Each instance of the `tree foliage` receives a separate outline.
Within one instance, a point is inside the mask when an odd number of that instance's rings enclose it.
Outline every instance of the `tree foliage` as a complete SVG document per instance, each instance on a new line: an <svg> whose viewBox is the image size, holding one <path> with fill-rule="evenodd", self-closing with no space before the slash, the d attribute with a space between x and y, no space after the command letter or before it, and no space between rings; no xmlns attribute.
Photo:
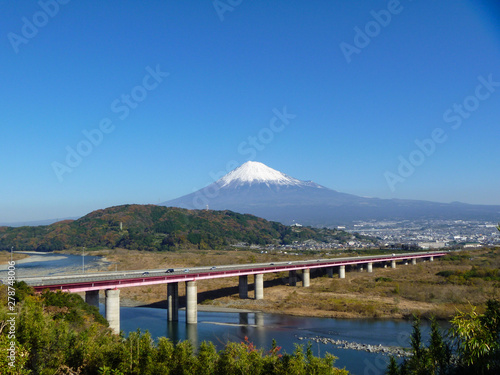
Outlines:
<svg viewBox="0 0 500 375"><path fill-rule="evenodd" d="M486 310L484 314L479 314L474 306L470 312L458 312L450 322L451 324L450 334L452 341L447 342L439 330L437 321L433 318L431 322L431 332L428 346L423 345L420 328L420 321L418 317L414 317L413 330L411 337L411 356L405 359L399 367L393 357L386 372L391 375L406 374L490 374L500 374L500 301L494 300L489 300L486 305Z"/></svg>
<svg viewBox="0 0 500 375"><path fill-rule="evenodd" d="M483 314L479 314L474 306L470 312L458 312L451 321L452 325L452 332L457 344L457 349L459 354L460 366L471 370L478 373L493 373L498 374L500 370L500 302L495 300L489 300L487 303L487 311Z"/></svg>
<svg viewBox="0 0 500 375"><path fill-rule="evenodd" d="M126 337L112 333L94 307L87 306L81 297L74 294L46 292L38 296L28 287L18 284L14 287L24 291L16 306L17 317L15 338L16 358L14 367L8 365L5 354L0 357L0 374L37 374L41 375L64 374L93 375L189 375L274 374L278 375L309 374L348 374L348 372L334 367L335 357L327 354L324 358L315 357L312 353L310 346L305 350L302 346L297 346L293 354L281 353L281 348L274 343L271 351L256 348L247 338L241 343L229 343L219 352L212 343L203 342L197 350L187 341L175 344L164 336L155 342L149 333L133 332ZM0 286L0 327L4 327L8 318L6 286ZM0 349L7 349L10 344L6 329L0 329Z"/></svg>
<svg viewBox="0 0 500 375"><path fill-rule="evenodd" d="M352 236L362 238L357 234L351 234L342 231L326 229L317 229L308 227L294 228L275 222L271 222L251 215L227 211L188 210L179 208L150 205L123 205L95 211L77 220L68 220L46 226L13 228L9 227L0 227L0 250L9 250L13 246L18 250L52 251L84 246L88 249L97 248L113 248L118 247L137 250L160 250L169 251L184 248L219 249L232 244L242 243L263 245L270 244L290 244L296 241L300 242L312 239L320 242L339 241L344 242L350 240Z"/></svg>

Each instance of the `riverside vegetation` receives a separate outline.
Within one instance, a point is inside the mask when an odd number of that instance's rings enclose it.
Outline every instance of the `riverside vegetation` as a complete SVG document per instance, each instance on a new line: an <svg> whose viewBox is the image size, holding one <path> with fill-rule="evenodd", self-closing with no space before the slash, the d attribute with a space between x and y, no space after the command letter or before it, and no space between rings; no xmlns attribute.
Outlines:
<svg viewBox="0 0 500 375"><path fill-rule="evenodd" d="M297 346L293 354L281 353L281 348L274 344L271 350L266 352L257 348L248 340L238 343L229 343L221 350L217 352L214 345L208 342L202 343L199 348L195 348L187 341L174 343L164 337L154 342L149 333L133 332L126 337L112 333L107 324L96 308L86 304L81 297L75 294L45 292L40 295L34 294L32 289L22 282L15 284L16 296L16 327L14 337L8 335L7 323L9 318L7 306L7 288L3 284L0 288L0 363L0 374L29 374L50 375L58 374L77 375L147 375L151 374L166 375L170 374L197 375L219 374L223 375L250 374L326 374L349 374L346 370L339 369L334 367L335 356L328 354L321 358L313 356L310 346ZM14 366L9 365L7 350L14 342L15 354Z"/></svg>
<svg viewBox="0 0 500 375"><path fill-rule="evenodd" d="M399 366L393 356L386 373L390 375L416 374L434 374L438 375L447 374L465 374L496 375L500 373L500 300L487 300L486 309L483 314L478 313L474 307L469 313L458 311L451 321L451 328L447 336L443 337L434 318L432 320L430 338L426 347L420 329L420 317L414 315L413 331L410 338L411 349L409 354Z"/></svg>
<svg viewBox="0 0 500 375"><path fill-rule="evenodd" d="M376 353L390 354L391 358L387 371L388 375L417 374L425 375L430 374L440 375L447 374L487 374L496 375L500 373L500 300L488 300L486 304L486 310L482 315L474 308L468 313L458 311L450 321L451 327L446 333L442 334L435 317L431 317L431 329L427 347L421 333L420 324L420 316L413 315L413 331L410 337L410 348L390 347L354 343L343 340L336 340L319 336L307 338L312 341L325 344L331 344L345 349L360 350ZM395 357L404 358L398 365Z"/></svg>
<svg viewBox="0 0 500 375"><path fill-rule="evenodd" d="M203 342L196 351L188 341L174 343L163 337L154 342L148 333L134 332L125 337L113 334L96 308L87 304L76 294L45 292L37 296L30 287L21 282L14 285L16 292L16 327L14 335L8 330L7 287L0 286L0 346L3 354L0 358L0 370L2 374L64 374L71 375L96 374L100 375L151 374L219 374L223 375L242 374L349 374L346 370L333 367L335 357L328 353L322 358L313 356L310 342L306 349L298 345L292 354L280 353L281 349L275 342L268 353L256 348L247 338L242 343L229 343L218 353L212 343ZM500 370L500 300L487 300L485 313L478 313L474 307L470 313L458 312L451 321L450 339L444 339L433 317L429 345L425 346L419 326L420 318L414 315L413 333L410 338L411 350L400 365L392 356L387 372L391 375L410 374L498 374ZM15 346L15 360L8 359L6 351Z"/></svg>

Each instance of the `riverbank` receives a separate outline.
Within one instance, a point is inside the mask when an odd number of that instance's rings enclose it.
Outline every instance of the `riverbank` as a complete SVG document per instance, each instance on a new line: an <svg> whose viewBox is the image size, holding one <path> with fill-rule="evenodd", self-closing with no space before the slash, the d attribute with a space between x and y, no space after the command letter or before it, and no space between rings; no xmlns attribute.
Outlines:
<svg viewBox="0 0 500 375"><path fill-rule="evenodd" d="M14 252L13 257L16 264L16 274L18 278L56 275L73 274L82 272L83 262L82 257L75 254L70 254L62 252L26 252ZM90 256L85 258L85 272L97 272L107 270L110 265L105 258L101 257ZM0 276L5 276L4 274L8 267L7 260L4 264L0 264ZM10 251L8 257L10 262Z"/></svg>
<svg viewBox="0 0 500 375"><path fill-rule="evenodd" d="M0 251L0 265L8 265L8 263L11 259L11 252L9 251ZM21 253L14 251L12 255L12 259L17 262L29 257L30 255L26 253Z"/></svg>
<svg viewBox="0 0 500 375"><path fill-rule="evenodd" d="M296 287L288 285L287 273L269 274L264 275L264 300L254 300L250 283L249 299L239 299L238 278L203 280L198 283L198 305L216 308L240 309L301 316L339 318L367 318L408 319L415 313L427 317L433 315L440 319L449 319L457 310L466 311L473 305L482 305L490 298L500 299L500 282L486 278L460 278L439 276L443 271L448 274L468 272L472 269L500 269L500 249L481 249L468 252L458 252L431 262L405 265L398 262L397 269L374 267L372 273L346 268L346 279L329 278L325 275L312 274L310 288L301 288L299 280ZM104 255L110 264L109 269L124 269L171 268L238 263L266 262L310 259L315 256L299 256L272 254L261 254L249 251L200 251L165 253L145 252L115 249L92 253L92 255ZM139 288L122 288L121 296L144 306L165 308L166 284ZM179 283L179 294L181 301L185 294L185 285Z"/></svg>

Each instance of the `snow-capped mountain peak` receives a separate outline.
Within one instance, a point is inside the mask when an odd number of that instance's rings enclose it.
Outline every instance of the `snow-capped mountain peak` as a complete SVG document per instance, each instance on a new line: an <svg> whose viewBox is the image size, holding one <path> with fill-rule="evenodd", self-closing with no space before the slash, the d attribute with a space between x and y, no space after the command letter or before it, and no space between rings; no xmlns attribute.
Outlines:
<svg viewBox="0 0 500 375"><path fill-rule="evenodd" d="M197 209L228 210L240 213L248 213L271 220L290 224L296 222L306 225L326 226L344 224L349 222L373 220L380 221L399 219L416 220L445 217L453 219L466 217L483 220L492 220L500 211L500 206L489 206L439 203L411 200L393 199L363 198L355 195L339 192L310 181L302 181L275 170L261 163L250 161L233 170L220 179L204 188L181 197L163 203L163 205L193 209Z"/></svg>
<svg viewBox="0 0 500 375"><path fill-rule="evenodd" d="M269 167L262 163L253 161L248 161L232 171L216 182L221 188L229 185L240 186L238 185L258 183L281 185L293 185L295 186L304 184L304 182L289 176L283 173Z"/></svg>

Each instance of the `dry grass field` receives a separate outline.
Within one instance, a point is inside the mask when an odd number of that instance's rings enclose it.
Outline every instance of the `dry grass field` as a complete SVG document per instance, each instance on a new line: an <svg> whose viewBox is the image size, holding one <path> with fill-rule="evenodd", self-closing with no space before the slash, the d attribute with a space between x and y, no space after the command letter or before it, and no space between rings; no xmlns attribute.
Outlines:
<svg viewBox="0 0 500 375"><path fill-rule="evenodd" d="M318 272L311 274L311 287L303 288L299 280L296 287L289 286L287 273L265 274L264 300L252 300L253 292L249 292L250 299L242 300L238 298L238 278L231 278L199 281L198 286L198 302L207 305L309 316L352 318L361 317L394 318L408 318L414 313L419 313L425 317L433 315L446 320L458 310L468 310L473 305L482 305L489 298L500 299L500 278L481 275L469 277L471 270L484 270L499 276L500 264L500 248L461 252L430 262L405 265L399 263L396 269L373 267L373 273L346 268L346 279L339 279L336 273L332 279ZM241 263L266 262L310 259L314 256L269 255L248 251L201 251L164 253L131 251L118 249L99 252L109 260L118 264L118 269L172 268ZM125 299L140 304L164 307L167 291L166 285L122 289L121 296ZM184 286L180 285L179 295L184 296ZM443 277L436 274L444 271L448 272ZM249 284L254 282L250 276Z"/></svg>
<svg viewBox="0 0 500 375"><path fill-rule="evenodd" d="M222 298L224 305L249 308L253 305L262 310L280 312L299 315L348 318L365 317L390 318L409 318L414 312L426 317L434 315L442 319L450 318L457 310L469 310L472 305L482 305L489 298L500 299L500 281L477 278L466 280L447 278L435 274L442 271L469 271L473 266L480 267L480 263L486 263L486 267L493 268L489 258L476 255L473 260L448 261L444 260L422 263L415 265L398 265L397 269L385 268L374 268L373 273L361 272L354 269L346 273L346 279L339 279L337 275L332 279L325 276L312 279L310 288L293 287L284 285L264 289L264 301L250 301L243 303L234 296ZM497 274L499 269L500 251L496 249L495 256Z"/></svg>

